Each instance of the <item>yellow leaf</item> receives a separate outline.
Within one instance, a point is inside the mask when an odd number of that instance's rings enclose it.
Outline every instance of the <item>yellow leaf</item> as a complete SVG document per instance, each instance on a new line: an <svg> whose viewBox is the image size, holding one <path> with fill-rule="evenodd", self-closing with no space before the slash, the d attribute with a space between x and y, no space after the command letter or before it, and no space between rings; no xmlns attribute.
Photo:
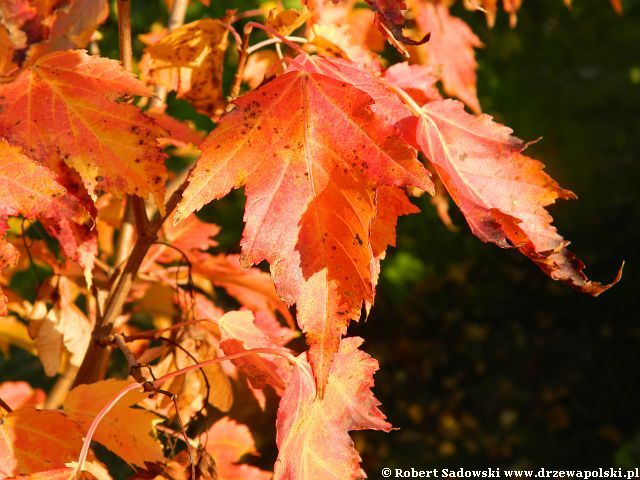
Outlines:
<svg viewBox="0 0 640 480"><path fill-rule="evenodd" d="M154 414L144 409L130 407L145 399L147 394L141 391L134 391L129 393L114 406L101 422L94 436L95 440L106 447L129 463L135 465L144 466L145 462L158 462L164 460L161 444L152 435L154 424L161 420ZM86 431L99 411L124 388L131 383L130 381L112 379L91 384L78 386L70 392L64 402L64 410Z"/></svg>
<svg viewBox="0 0 640 480"><path fill-rule="evenodd" d="M212 116L217 113L221 113L224 103L222 99L222 73L228 33L221 20L202 19L179 27L148 48L141 64L142 76L153 83L164 86L168 90L175 90L178 98L187 100L200 112Z"/></svg>

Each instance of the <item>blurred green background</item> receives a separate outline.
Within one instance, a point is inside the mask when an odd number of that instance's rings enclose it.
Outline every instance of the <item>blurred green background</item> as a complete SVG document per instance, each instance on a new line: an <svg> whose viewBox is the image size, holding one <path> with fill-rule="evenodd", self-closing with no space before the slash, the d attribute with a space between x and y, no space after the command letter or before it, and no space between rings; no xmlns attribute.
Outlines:
<svg viewBox="0 0 640 480"><path fill-rule="evenodd" d="M640 327L637 254L640 238L640 1L626 1L624 17L616 16L607 0L575 0L572 11L565 8L560 0L525 0L516 29L509 29L507 16L502 11L493 30L487 28L482 14L464 11L459 3L452 11L468 21L487 47L477 52L480 65L478 88L482 108L528 141L544 137L527 152L547 164L547 171L565 187L577 192L580 200L551 207L556 225L587 265L591 279L610 281L623 258L627 263L622 283L595 300L548 279L520 254L484 244L471 235L458 211L452 206L452 215L461 232L452 234L440 223L427 199L417 200L424 213L399 220L398 247L385 259L375 308L368 322L351 326L349 334L365 337L365 349L381 362L374 389L395 429L392 433L360 432L353 434L370 478L378 478L381 467L421 468L471 466L596 467L640 465ZM220 243L236 250L242 226L243 196L237 192L206 210L205 217L223 226ZM12 348L11 361L0 360L0 378L28 379L44 388L51 384L33 358ZM153 21L166 22L166 7L160 0L133 3L134 33L146 33ZM256 9L259 1L213 2L208 8L193 1L187 20L222 16L225 8ZM269 468L275 459L272 417L260 419L258 428L265 428L257 440L264 453L258 463ZM103 29L102 54L117 58L117 28L113 14ZM170 113L196 121L201 128L212 128L211 122L171 96Z"/></svg>

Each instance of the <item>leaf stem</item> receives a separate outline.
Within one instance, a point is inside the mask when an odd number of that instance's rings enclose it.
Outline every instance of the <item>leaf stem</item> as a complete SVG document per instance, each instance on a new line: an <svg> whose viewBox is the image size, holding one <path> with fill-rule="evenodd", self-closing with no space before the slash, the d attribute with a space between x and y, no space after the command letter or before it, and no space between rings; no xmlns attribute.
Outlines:
<svg viewBox="0 0 640 480"><path fill-rule="evenodd" d="M249 55L262 48L269 45L276 44L280 44L284 42L279 38L270 38L251 46L248 50ZM283 37L291 42L295 42L303 44L307 43L308 41L305 37L287 36Z"/></svg>
<svg viewBox="0 0 640 480"><path fill-rule="evenodd" d="M268 354L280 356L286 359L294 366L297 362L296 358L290 353L284 349L266 348L256 348L247 350L230 355L215 358L186 367L164 375L152 382L153 387L158 388L167 381L195 370L199 369L222 362L236 359L251 355L264 354ZM91 423L87 432L77 463L75 475L76 479L79 479L85 463L93 436L100 423L113 407L128 393L143 386L143 383L135 382L124 388L101 409Z"/></svg>

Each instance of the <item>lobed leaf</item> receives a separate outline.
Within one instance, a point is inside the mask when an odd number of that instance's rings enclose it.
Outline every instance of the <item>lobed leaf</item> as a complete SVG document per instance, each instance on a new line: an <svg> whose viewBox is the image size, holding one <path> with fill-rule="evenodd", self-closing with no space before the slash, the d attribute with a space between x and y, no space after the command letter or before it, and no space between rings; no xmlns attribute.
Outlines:
<svg viewBox="0 0 640 480"><path fill-rule="evenodd" d="M431 32L431 39L427 44L417 47L419 61L440 70L440 76L446 93L459 98L475 112L480 112L481 108L477 96L477 64L475 57L474 48L483 47L482 43L463 20L451 15L448 8L444 3L425 0L414 0L411 4L416 17L416 24L421 32Z"/></svg>
<svg viewBox="0 0 640 480"><path fill-rule="evenodd" d="M347 431L367 429L388 431L392 428L378 408L379 403L372 393L373 375L378 368L378 362L358 348L364 341L356 336L342 340L330 370L324 397L318 396L312 372L308 360L308 354L300 354L292 378L280 401L276 423L279 454L275 465L274 480L305 479L347 480L367 477L359 465L361 460Z"/></svg>
<svg viewBox="0 0 640 480"><path fill-rule="evenodd" d="M41 58L30 68L22 72L12 83L0 84L0 135L12 144L20 146L26 154L57 171L56 162L63 161L78 172L88 191L93 195L103 190L117 195L133 194L144 197L152 193L159 208L163 209L164 189L166 174L163 155L156 139L165 136L165 131L133 105L116 101L124 95L148 95L152 94L133 75L126 71L114 60L86 55L85 51L65 51L51 53Z"/></svg>
<svg viewBox="0 0 640 480"><path fill-rule="evenodd" d="M362 303L372 301L375 278L374 260L370 240L370 226L376 213L375 194L379 185L416 186L428 190L432 188L428 173L417 160L413 151L399 137L398 131L370 109L371 97L347 83L312 72L291 71L237 100L235 110L226 115L201 146L203 154L190 176L189 184L176 211L176 220L181 220L207 202L225 195L232 189L246 185L245 228L242 241L242 260L246 265L255 264L265 259L271 264L271 273L279 293L288 304L296 302L299 323L311 347L311 361L322 391L332 357L350 320L359 317Z"/></svg>
<svg viewBox="0 0 640 480"><path fill-rule="evenodd" d="M483 241L494 243L504 248L516 247L552 278L563 282L583 292L596 296L611 287L620 279L621 273L608 285L590 281L583 272L584 264L566 248L569 242L563 239L552 225L552 217L545 208L557 199L573 199L576 195L561 187L543 171L544 165L522 154L526 144L511 135L511 129L496 123L487 115L476 116L466 113L460 101L444 100L423 105L421 116L407 121L415 128L416 142L435 168L453 199L462 211L473 233Z"/></svg>

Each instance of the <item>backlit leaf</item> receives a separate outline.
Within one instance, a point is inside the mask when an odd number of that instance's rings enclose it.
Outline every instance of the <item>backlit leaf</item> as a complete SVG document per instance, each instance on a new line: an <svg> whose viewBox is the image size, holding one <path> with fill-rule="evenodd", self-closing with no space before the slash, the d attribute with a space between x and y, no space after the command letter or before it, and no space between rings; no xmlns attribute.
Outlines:
<svg viewBox="0 0 640 480"><path fill-rule="evenodd" d="M115 101L124 95L151 95L149 91L131 74L125 71L118 62L109 59L91 56L82 51L53 52L41 58L30 68L22 72L14 82L0 85L0 134L13 144L21 146L26 154L51 167L55 162L63 160L79 173L88 191L93 194L104 191L120 195L127 193L144 197L152 193L159 207L163 205L165 179L164 154L159 150L157 138L165 136L164 130L134 106Z"/></svg>
<svg viewBox="0 0 640 480"><path fill-rule="evenodd" d="M557 199L575 199L574 193L562 188L544 172L541 163L524 155L525 143L511 135L511 129L494 122L489 115L475 116L467 113L461 103L452 99L430 103L422 107L422 117L410 121L416 128L416 142L435 168L456 204L460 207L473 233L485 242L492 242L504 248L515 246L551 277L595 297L619 281L621 271L610 285L589 281L583 272L584 265L566 248L569 242L563 239L552 225L552 217L545 208Z"/></svg>
<svg viewBox="0 0 640 480"><path fill-rule="evenodd" d="M199 112L212 116L220 111L224 104L222 100L222 75L228 32L221 20L201 19L179 27L146 49L148 57L143 64L143 77L147 77L154 83L177 92L177 98L182 98L190 102Z"/></svg>
<svg viewBox="0 0 640 480"><path fill-rule="evenodd" d="M459 98L469 106L473 112L477 112L481 110L477 96L476 76L477 64L475 57L474 49L484 45L464 21L451 15L447 6L441 2L433 2L426 0L413 0L411 4L416 16L416 23L422 33L431 32L430 42L416 48L421 62L431 66L439 72L446 93Z"/></svg>
<svg viewBox="0 0 640 480"><path fill-rule="evenodd" d="M162 445L153 437L154 424L160 420L156 415L144 409L131 407L146 398L148 394L140 391L134 391L129 393L116 404L101 422L94 436L94 440L101 444L129 463L135 465L144 466L145 462L159 462L164 460ZM73 389L67 396L64 402L64 409L74 421L82 427L83 432L87 430L97 413L124 388L132 382L111 379L87 385L81 385Z"/></svg>
<svg viewBox="0 0 640 480"><path fill-rule="evenodd" d="M265 258L271 265L273 278L279 293L287 303L296 303L299 322L311 347L311 361L322 391L332 357L350 320L358 318L363 302L373 300L374 276L369 227L375 215L375 192L379 185L416 186L428 190L432 188L428 174L415 157L415 153L398 137L398 131L370 109L371 97L346 83L315 73L297 71L287 73L237 100L235 110L225 116L217 127L202 145L203 154L190 177L190 182L177 209L176 218L180 220L209 201L224 196L232 189L246 185L245 228L242 241L242 260L246 265L259 263Z"/></svg>
<svg viewBox="0 0 640 480"><path fill-rule="evenodd" d="M239 463L240 459L247 454L257 455L253 437L248 427L233 420L228 417L223 417L211 426L209 430L202 435L202 439L206 441L205 448L213 457L215 461L219 480L267 480L271 479L271 473L250 465Z"/></svg>
<svg viewBox="0 0 640 480"><path fill-rule="evenodd" d="M65 463L77 460L83 441L84 430L64 412L55 410L40 410L30 407L6 414L0 423L0 475L7 478L20 474L27 474L64 467ZM46 448L41 447L46 444Z"/></svg>
<svg viewBox="0 0 640 480"><path fill-rule="evenodd" d="M371 429L388 431L392 428L378 408L379 403L371 391L373 384L373 375L378 368L378 362L357 348L362 344L362 338L353 337L342 340L339 350L331 367L324 397L320 398L317 394L307 354L299 355L291 381L280 402L277 418L277 441L279 452L275 467L274 480L305 479L347 480L365 478L364 472L360 467L360 458L348 433L353 430Z"/></svg>
<svg viewBox="0 0 640 480"><path fill-rule="evenodd" d="M217 321L221 332L221 347L227 356L254 348L265 348L284 349L272 339L254 323L254 315L247 311L234 311L226 314ZM271 385L280 396L291 375L291 369L287 360L279 356L271 354L257 354L233 360L234 364L247 376L254 388L263 388L267 385Z"/></svg>

